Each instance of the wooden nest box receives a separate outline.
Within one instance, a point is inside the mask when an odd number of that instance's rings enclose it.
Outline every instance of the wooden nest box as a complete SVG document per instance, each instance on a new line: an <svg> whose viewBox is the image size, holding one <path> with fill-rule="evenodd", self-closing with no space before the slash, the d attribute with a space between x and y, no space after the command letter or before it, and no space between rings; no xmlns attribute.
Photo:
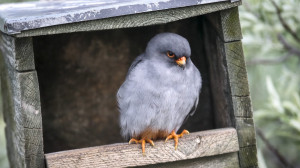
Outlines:
<svg viewBox="0 0 300 168"><path fill-rule="evenodd" d="M0 6L1 85L8 154L11 167L60 167L121 167L134 166L179 167L257 167L255 134L249 90L241 40L242 38L238 12L239 0L161 0L139 1L135 0L97 1L90 0L86 1L51 1L5 4ZM142 155L140 145L128 145L121 137L118 122L119 114L116 103L116 92L124 80L128 69L134 58L143 52L150 38L161 32L174 32L188 39L191 46L193 61L202 74L203 86L197 111L182 127L193 133L180 139L178 150L174 151L174 141L167 142L157 141L155 147L146 146L146 156Z"/></svg>

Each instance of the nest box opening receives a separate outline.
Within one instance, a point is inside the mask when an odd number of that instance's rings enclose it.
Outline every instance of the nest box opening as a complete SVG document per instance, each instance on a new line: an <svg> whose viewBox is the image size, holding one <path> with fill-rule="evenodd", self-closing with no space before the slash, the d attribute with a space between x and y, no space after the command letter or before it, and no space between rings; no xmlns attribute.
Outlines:
<svg viewBox="0 0 300 168"><path fill-rule="evenodd" d="M201 72L203 82L198 107L196 113L181 127L192 132L217 128L220 127L216 123L218 117L222 117L215 114L214 99L215 92L212 92L212 85L211 66L217 66L210 59L211 53L206 52L210 50L205 46L208 46L213 49L216 48L215 40L217 37L216 33L209 33L211 27L203 15L165 24L141 27L131 28L62 34L47 36L38 36L33 38L35 59L40 88L43 125L44 149L46 153L92 146L115 143L124 141L120 135L119 120L119 113L117 108L116 95L118 89L125 79L129 66L136 57L143 52L146 47L147 42L155 35L161 32L174 32L184 37L189 41L192 52L192 60Z"/></svg>

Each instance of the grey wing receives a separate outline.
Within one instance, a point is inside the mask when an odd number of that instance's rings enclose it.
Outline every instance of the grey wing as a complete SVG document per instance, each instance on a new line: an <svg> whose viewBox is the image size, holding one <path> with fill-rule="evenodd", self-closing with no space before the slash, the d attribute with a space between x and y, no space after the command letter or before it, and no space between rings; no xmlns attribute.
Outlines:
<svg viewBox="0 0 300 168"><path fill-rule="evenodd" d="M191 109L189 113L187 114L186 118L185 118L183 123L185 123L187 120L189 116L193 116L196 111L198 105L199 99L199 95L198 95L195 100L194 104ZM199 80L197 81L196 81L199 85L198 84L199 93L200 95L200 91L202 86L202 81L200 72L196 69L196 72L199 72L195 74L197 75L196 76L200 77L198 78L194 78Z"/></svg>
<svg viewBox="0 0 300 168"><path fill-rule="evenodd" d="M131 65L128 71L127 76L128 76L131 71L141 62L144 56L144 54L139 55L136 59L135 57L135 59Z"/></svg>
<svg viewBox="0 0 300 168"><path fill-rule="evenodd" d="M191 110L188 115L189 116L193 116L196 110L198 105L199 97L197 97L193 106L191 109Z"/></svg>
<svg viewBox="0 0 300 168"><path fill-rule="evenodd" d="M196 111L198 105L199 97L197 97L193 106L188 114L185 118L183 122L183 124L186 123L187 119L188 121L189 116L193 116Z"/></svg>
<svg viewBox="0 0 300 168"><path fill-rule="evenodd" d="M138 64L142 62L144 54L141 54L134 60L129 69L127 74L126 79L118 91L117 96L118 105L120 113L120 120L121 132L122 136L126 139L128 139L132 133L131 132L133 131L132 126L137 123L133 122L137 118L136 114L132 113L135 111L139 111L136 109L134 109L139 107L137 103L138 103L138 92L136 92L136 88L138 87L137 83L135 79L127 80L131 78L130 74L139 72L137 71L133 71L137 66ZM128 124L128 123L133 123L129 125Z"/></svg>

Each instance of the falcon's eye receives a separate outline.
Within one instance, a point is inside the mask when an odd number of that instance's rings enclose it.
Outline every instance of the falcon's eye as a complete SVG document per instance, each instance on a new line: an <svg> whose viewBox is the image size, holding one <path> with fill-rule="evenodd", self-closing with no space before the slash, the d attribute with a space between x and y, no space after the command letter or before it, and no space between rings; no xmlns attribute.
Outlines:
<svg viewBox="0 0 300 168"><path fill-rule="evenodd" d="M173 58L175 57L175 54L170 51L168 51L167 54L168 57Z"/></svg>

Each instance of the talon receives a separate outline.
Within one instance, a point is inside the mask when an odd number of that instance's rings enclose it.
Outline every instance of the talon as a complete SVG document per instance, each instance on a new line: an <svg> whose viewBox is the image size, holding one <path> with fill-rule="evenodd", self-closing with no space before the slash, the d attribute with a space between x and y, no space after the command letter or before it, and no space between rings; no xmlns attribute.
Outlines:
<svg viewBox="0 0 300 168"><path fill-rule="evenodd" d="M166 143L169 139L173 138L173 135L169 135L166 139L165 141Z"/></svg>
<svg viewBox="0 0 300 168"><path fill-rule="evenodd" d="M129 145L130 144L133 142L135 142L137 144L138 142L139 141L133 138L129 141Z"/></svg>
<svg viewBox="0 0 300 168"><path fill-rule="evenodd" d="M182 137L183 137L184 134L189 134L189 131L185 130L183 130L181 134L177 135L174 130L173 130L170 135L166 138L165 142L169 141L168 140L173 138L175 142L175 150L177 150L178 146L178 139Z"/></svg>
<svg viewBox="0 0 300 168"><path fill-rule="evenodd" d="M143 138L139 140L132 138L131 140L130 138L129 144L132 144L130 143L135 142L137 145L138 143L141 144L142 148L142 153L145 157L145 146L146 142L152 144L150 145L154 146L154 143L151 139Z"/></svg>
<svg viewBox="0 0 300 168"><path fill-rule="evenodd" d="M189 131L184 129L180 135L179 136L179 137L183 137L184 134L187 134L188 136L189 132Z"/></svg>
<svg viewBox="0 0 300 168"><path fill-rule="evenodd" d="M153 141L150 139L145 139L147 143L149 143L153 146L155 146Z"/></svg>

